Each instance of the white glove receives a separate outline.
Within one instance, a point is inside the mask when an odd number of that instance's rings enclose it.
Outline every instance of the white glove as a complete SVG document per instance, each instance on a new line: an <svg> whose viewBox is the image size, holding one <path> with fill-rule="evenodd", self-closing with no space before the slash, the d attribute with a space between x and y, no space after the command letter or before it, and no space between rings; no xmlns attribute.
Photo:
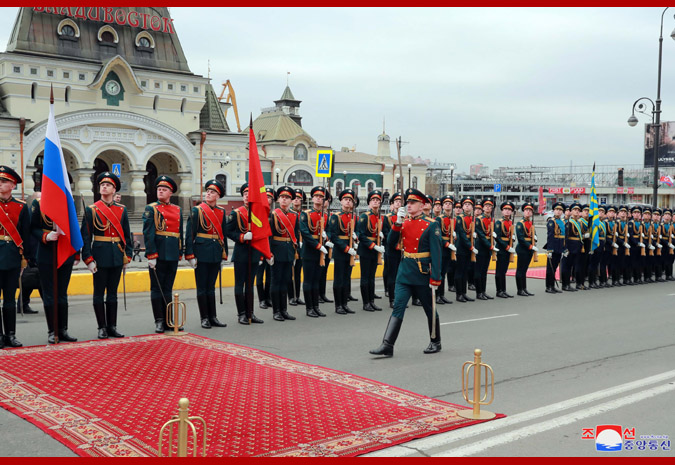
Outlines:
<svg viewBox="0 0 675 465"><path fill-rule="evenodd" d="M675 249L675 244L668 244L668 247L671 249Z"/></svg>
<svg viewBox="0 0 675 465"><path fill-rule="evenodd" d="M629 243L625 242L624 245L626 249L630 249L631 247Z"/></svg>
<svg viewBox="0 0 675 465"><path fill-rule="evenodd" d="M149 259L148 262L149 267L153 269L155 269L157 261L157 259Z"/></svg>
<svg viewBox="0 0 675 465"><path fill-rule="evenodd" d="M516 253L516 252L515 248L511 247L508 250L508 252L514 254L512 253Z"/></svg>
<svg viewBox="0 0 675 465"><path fill-rule="evenodd" d="M77 266L80 262L80 260L79 259L75 259L73 265L73 266Z"/></svg>
<svg viewBox="0 0 675 465"><path fill-rule="evenodd" d="M535 241L539 240L537 238L537 236L535 233L534 237L534 241Z"/></svg>
<svg viewBox="0 0 675 465"><path fill-rule="evenodd" d="M590 237L590 233L585 233L583 236L584 239L588 239Z"/></svg>
<svg viewBox="0 0 675 465"><path fill-rule="evenodd" d="M274 264L274 256L272 256L268 259L265 259L267 263L271 266L275 265Z"/></svg>
<svg viewBox="0 0 675 465"><path fill-rule="evenodd" d="M532 249L533 252L539 252L539 249L535 246L533 246Z"/></svg>
<svg viewBox="0 0 675 465"><path fill-rule="evenodd" d="M493 247L493 251L495 252L499 252L501 250L496 247Z"/></svg>
<svg viewBox="0 0 675 465"><path fill-rule="evenodd" d="M476 239L477 237L477 233L475 232L473 232L473 238Z"/></svg>
<svg viewBox="0 0 675 465"><path fill-rule="evenodd" d="M593 255L594 251L592 249L589 253L589 255Z"/></svg>
<svg viewBox="0 0 675 465"><path fill-rule="evenodd" d="M567 250L565 250L562 255L565 257L568 257L569 253L569 251Z"/></svg>
<svg viewBox="0 0 675 465"><path fill-rule="evenodd" d="M248 241L252 240L253 236L251 231L249 231L244 234L243 239L244 241Z"/></svg>
<svg viewBox="0 0 675 465"><path fill-rule="evenodd" d="M385 252L385 248L382 246L377 246L377 245L373 248L379 253L383 253Z"/></svg>
<svg viewBox="0 0 675 465"><path fill-rule="evenodd" d="M97 266L95 261L91 261L87 266L87 267L92 274L97 272Z"/></svg>
<svg viewBox="0 0 675 465"><path fill-rule="evenodd" d="M193 269L196 269L197 265L197 259L195 258L191 258L193 259L189 259L188 262Z"/></svg>
<svg viewBox="0 0 675 465"><path fill-rule="evenodd" d="M333 248L334 244L332 242L328 241L324 243L324 246L328 248Z"/></svg>
<svg viewBox="0 0 675 465"><path fill-rule="evenodd" d="M613 243L612 246L613 248L618 249L619 247L620 246L616 243Z"/></svg>
<svg viewBox="0 0 675 465"><path fill-rule="evenodd" d="M655 247L652 245L650 245L649 248L649 250L655 250Z"/></svg>
<svg viewBox="0 0 675 465"><path fill-rule="evenodd" d="M645 248L645 244L643 243L639 243L639 247L644 248Z"/></svg>
<svg viewBox="0 0 675 465"><path fill-rule="evenodd" d="M354 231L352 234L353 241L354 240L358 240L358 237Z"/></svg>
<svg viewBox="0 0 675 465"><path fill-rule="evenodd" d="M432 290L437 290L439 286L435 285L434 285L430 283L429 286Z"/></svg>
<svg viewBox="0 0 675 465"><path fill-rule="evenodd" d="M492 235L493 238L497 238L497 236L496 231L495 233L493 230Z"/></svg>
<svg viewBox="0 0 675 465"><path fill-rule="evenodd" d="M513 241L517 240L517 238L515 234L512 235L512 240L515 240Z"/></svg>
<svg viewBox="0 0 675 465"><path fill-rule="evenodd" d="M383 238L385 237L383 232L381 231L380 230L379 236L381 239L385 239Z"/></svg>
<svg viewBox="0 0 675 465"><path fill-rule="evenodd" d="M347 252L349 255L354 256L357 254L356 250L352 248L349 248Z"/></svg>
<svg viewBox="0 0 675 465"><path fill-rule="evenodd" d="M227 267L227 260L223 259L222 261L221 259L221 268L225 267L226 265Z"/></svg>
<svg viewBox="0 0 675 465"><path fill-rule="evenodd" d="M659 244L657 244L657 246L660 250L662 247L662 246L659 242Z"/></svg>
<svg viewBox="0 0 675 465"><path fill-rule="evenodd" d="M662 239L662 235L660 234L659 233L658 239L661 240Z"/></svg>
<svg viewBox="0 0 675 465"><path fill-rule="evenodd" d="M326 254L327 254L327 249L323 246L321 246L319 250L320 250L321 253Z"/></svg>
<svg viewBox="0 0 675 465"><path fill-rule="evenodd" d="M449 247L452 251L456 252L456 250L457 250L455 245L448 243L448 249Z"/></svg>
<svg viewBox="0 0 675 465"><path fill-rule="evenodd" d="M59 237L59 233L56 231L52 231L48 233L46 237L46 241L57 241Z"/></svg>
<svg viewBox="0 0 675 465"><path fill-rule="evenodd" d="M297 244L299 245L299 249L302 249L303 244L304 243L300 242Z"/></svg>
<svg viewBox="0 0 675 465"><path fill-rule="evenodd" d="M325 231L322 231L322 237L325 241L327 239L327 235Z"/></svg>
<svg viewBox="0 0 675 465"><path fill-rule="evenodd" d="M400 207L397 212L397 223L399 223L400 224L404 222L407 212L405 207Z"/></svg>
<svg viewBox="0 0 675 465"><path fill-rule="evenodd" d="M475 248L473 248L472 251L474 255L477 255L478 254L478 250Z"/></svg>
<svg viewBox="0 0 675 465"><path fill-rule="evenodd" d="M456 231L453 231L453 238L456 239L457 237L457 235Z"/></svg>

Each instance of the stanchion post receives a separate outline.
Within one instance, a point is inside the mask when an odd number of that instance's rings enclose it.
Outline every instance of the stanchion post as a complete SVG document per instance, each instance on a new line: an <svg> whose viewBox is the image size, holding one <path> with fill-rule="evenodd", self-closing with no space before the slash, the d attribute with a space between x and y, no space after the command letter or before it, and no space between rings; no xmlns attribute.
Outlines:
<svg viewBox="0 0 675 465"><path fill-rule="evenodd" d="M460 410L456 413L463 418L485 420L494 418L497 414L486 411L481 411L480 405L488 405L492 403L494 399L494 373L492 369L489 365L482 363L482 353L481 349L474 349L474 362L466 361L462 367L462 390L463 396L466 402L473 406L473 409ZM469 380L469 373L473 367L473 400L469 399L469 388L468 384ZM485 394L481 397L482 390L481 373L482 368L485 370ZM488 386L490 391L490 400L486 401L488 394Z"/></svg>
<svg viewBox="0 0 675 465"><path fill-rule="evenodd" d="M166 335L170 336L183 336L190 333L184 332L179 332L179 328L184 326L186 322L186 304L179 301L179 293L174 293L174 300L167 305L166 314L166 318L167 326L173 329L173 332Z"/></svg>
<svg viewBox="0 0 675 465"><path fill-rule="evenodd" d="M178 432L177 457L187 457L188 447L188 429L192 433L193 457L197 457L197 433L193 421L200 421L203 428L202 458L206 456L207 440L206 442L207 432L206 424L203 418L196 416L189 416L189 401L186 397L179 400L179 410L178 415L172 416L172 419L165 423L160 430L158 446L158 456L163 457L162 448L163 443L162 439L166 428L169 427L168 454L166 455L170 458L173 454L173 426L178 422Z"/></svg>

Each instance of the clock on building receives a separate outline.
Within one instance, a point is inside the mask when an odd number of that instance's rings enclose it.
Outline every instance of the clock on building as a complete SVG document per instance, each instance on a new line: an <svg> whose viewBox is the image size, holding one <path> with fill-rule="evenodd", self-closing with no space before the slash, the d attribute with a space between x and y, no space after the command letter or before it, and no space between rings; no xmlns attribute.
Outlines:
<svg viewBox="0 0 675 465"><path fill-rule="evenodd" d="M114 96L118 95L121 89L121 86L119 82L115 80L110 80L106 82L105 87L106 91L109 95Z"/></svg>
<svg viewBox="0 0 675 465"><path fill-rule="evenodd" d="M102 98L106 100L108 105L115 106L119 106L119 102L123 100L125 91L117 74L112 70L106 77L105 81L101 89L102 94Z"/></svg>

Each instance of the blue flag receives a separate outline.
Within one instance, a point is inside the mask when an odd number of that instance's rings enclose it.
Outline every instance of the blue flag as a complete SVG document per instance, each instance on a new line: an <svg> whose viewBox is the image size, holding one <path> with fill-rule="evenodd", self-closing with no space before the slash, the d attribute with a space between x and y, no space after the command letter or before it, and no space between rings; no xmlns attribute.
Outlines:
<svg viewBox="0 0 675 465"><path fill-rule="evenodd" d="M591 216L591 228L592 234L591 251L594 251L599 245L599 239L600 219L598 213L598 204L596 188L595 183L595 163L593 169L591 180L591 190L590 199L589 212Z"/></svg>

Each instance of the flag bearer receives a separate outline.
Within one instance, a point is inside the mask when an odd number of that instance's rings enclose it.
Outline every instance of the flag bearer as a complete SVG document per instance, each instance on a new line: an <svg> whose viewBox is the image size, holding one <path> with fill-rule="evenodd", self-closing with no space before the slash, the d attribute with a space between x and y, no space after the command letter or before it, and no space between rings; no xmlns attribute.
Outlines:
<svg viewBox="0 0 675 465"><path fill-rule="evenodd" d="M360 285L364 311L381 311L382 309L375 304L375 276L378 264L378 260L379 254L384 254L385 248L382 242L384 235L382 231L378 231L378 225L382 219L380 210L382 193L378 190L374 190L368 193L367 200L370 209L360 215L356 229L359 239L358 253L361 271ZM377 245L378 241L378 234L380 239L380 245Z"/></svg>
<svg viewBox="0 0 675 465"><path fill-rule="evenodd" d="M186 236L185 257L195 271L196 293L202 328L221 327L227 326L218 320L215 293L215 284L222 267L228 256L228 249L227 240L225 236L227 215L224 208L217 205L217 200L225 195L225 190L221 183L216 180L209 180L205 184L204 202L192 208L191 214L188 218L185 237Z"/></svg>
<svg viewBox="0 0 675 465"><path fill-rule="evenodd" d="M272 268L272 275L271 294L273 306L273 318L277 321L293 320L297 318L290 315L287 310L288 300L288 286L292 276L295 257L299 247L299 215L289 207L296 194L294 189L288 186L282 186L276 190L279 207L270 213L270 225L272 233L271 244L272 259L270 260Z"/></svg>
<svg viewBox="0 0 675 465"><path fill-rule="evenodd" d="M117 291L121 276L132 257L133 249L127 210L125 206L113 201L114 194L121 189L121 183L118 177L110 172L103 172L97 178L97 183L101 197L99 201L85 208L81 229L81 233L83 240L82 259L93 274L93 305L98 327L98 339L104 339L111 337L125 337L117 329L117 316L118 304Z"/></svg>
<svg viewBox="0 0 675 465"><path fill-rule="evenodd" d="M306 309L306 316L314 318L327 316L319 309L319 300L321 269L326 267L328 253L327 248L333 245L327 239L326 229L328 225L328 216L323 211L323 205L326 191L325 187L314 187L311 191L312 208L302 212L300 216L300 229L303 244L302 253L302 259L304 278L303 287ZM322 255L324 264L320 265Z"/></svg>

